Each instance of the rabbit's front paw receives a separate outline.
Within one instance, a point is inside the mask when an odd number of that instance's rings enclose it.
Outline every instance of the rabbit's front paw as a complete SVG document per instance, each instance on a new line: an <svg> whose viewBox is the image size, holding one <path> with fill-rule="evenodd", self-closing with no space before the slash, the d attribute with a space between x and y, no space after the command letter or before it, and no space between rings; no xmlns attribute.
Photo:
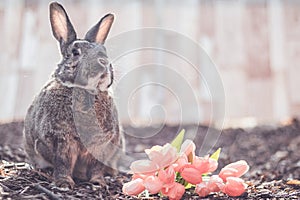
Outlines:
<svg viewBox="0 0 300 200"><path fill-rule="evenodd" d="M96 176L91 178L90 182L94 184L94 185L98 185L102 187L106 186L106 183L102 175L100 176Z"/></svg>
<svg viewBox="0 0 300 200"><path fill-rule="evenodd" d="M73 189L73 188L75 184L73 180L70 176L66 176L68 177L62 177L58 178L55 182L58 187L65 188Z"/></svg>

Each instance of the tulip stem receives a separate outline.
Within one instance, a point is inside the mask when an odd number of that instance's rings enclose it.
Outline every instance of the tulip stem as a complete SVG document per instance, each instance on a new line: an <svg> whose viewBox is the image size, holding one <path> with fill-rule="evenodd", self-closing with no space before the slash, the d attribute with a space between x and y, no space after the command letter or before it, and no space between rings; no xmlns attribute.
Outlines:
<svg viewBox="0 0 300 200"><path fill-rule="evenodd" d="M149 191L147 190L145 190L145 197L148 198L149 198Z"/></svg>

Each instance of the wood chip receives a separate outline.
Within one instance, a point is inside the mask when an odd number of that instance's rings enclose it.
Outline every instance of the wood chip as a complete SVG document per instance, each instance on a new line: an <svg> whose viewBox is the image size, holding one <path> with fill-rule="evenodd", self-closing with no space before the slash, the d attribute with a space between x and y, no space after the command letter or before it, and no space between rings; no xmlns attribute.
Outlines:
<svg viewBox="0 0 300 200"><path fill-rule="evenodd" d="M286 183L289 185L300 186L300 180L293 179L295 180L290 180Z"/></svg>

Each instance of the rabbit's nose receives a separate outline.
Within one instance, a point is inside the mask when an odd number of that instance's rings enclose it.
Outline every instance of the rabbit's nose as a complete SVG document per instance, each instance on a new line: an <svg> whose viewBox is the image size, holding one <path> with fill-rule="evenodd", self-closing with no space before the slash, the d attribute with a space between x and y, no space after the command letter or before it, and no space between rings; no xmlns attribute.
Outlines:
<svg viewBox="0 0 300 200"><path fill-rule="evenodd" d="M98 62L100 65L107 66L108 65L108 61L106 59L102 58L98 58Z"/></svg>
<svg viewBox="0 0 300 200"><path fill-rule="evenodd" d="M104 73L106 70L107 72L108 61L102 58L98 58L97 61L99 65L100 69L100 71Z"/></svg>
<svg viewBox="0 0 300 200"><path fill-rule="evenodd" d="M97 60L94 61L93 65L94 67L92 68L98 72L102 72L106 70L106 66L99 62L98 58Z"/></svg>

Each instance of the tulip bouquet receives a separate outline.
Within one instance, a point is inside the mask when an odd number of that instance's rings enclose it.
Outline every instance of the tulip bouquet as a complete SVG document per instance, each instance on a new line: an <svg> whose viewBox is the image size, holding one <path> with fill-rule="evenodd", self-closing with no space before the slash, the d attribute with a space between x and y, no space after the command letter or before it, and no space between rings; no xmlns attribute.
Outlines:
<svg viewBox="0 0 300 200"><path fill-rule="evenodd" d="M132 180L129 182L124 184L122 189L125 194L133 196L137 196L144 193L146 196L159 193L162 196L166 196L171 200L181 199L186 189L193 189L200 197L204 197L214 192L223 192L230 196L239 196L243 194L247 186L240 177L248 171L249 167L246 161L242 160L232 163L222 168L218 175L211 175L218 168L218 159L221 149L219 149L214 153L211 156L199 157L195 155L196 145L190 140L185 140L183 143L184 133L183 129L178 135L171 144L168 143L163 146L154 146L150 149L146 149L145 151L149 158L148 160L138 160L133 162L130 167L132 175Z"/></svg>

